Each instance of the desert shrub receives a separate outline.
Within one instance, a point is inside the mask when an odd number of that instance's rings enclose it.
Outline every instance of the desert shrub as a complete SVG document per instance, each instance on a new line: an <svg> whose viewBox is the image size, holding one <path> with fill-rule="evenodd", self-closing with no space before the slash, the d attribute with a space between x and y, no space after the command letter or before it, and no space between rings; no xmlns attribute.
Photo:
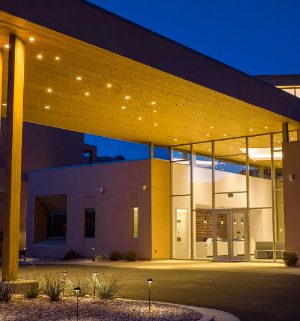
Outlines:
<svg viewBox="0 0 300 321"><path fill-rule="evenodd" d="M108 259L107 256L103 255L99 255L99 254L95 256L95 260L98 261L103 261Z"/></svg>
<svg viewBox="0 0 300 321"><path fill-rule="evenodd" d="M128 261L136 261L137 258L136 253L136 252L131 250L127 252L124 256L124 258Z"/></svg>
<svg viewBox="0 0 300 321"><path fill-rule="evenodd" d="M71 260L80 259L83 257L78 253L76 252L72 249L68 251L62 259L63 260Z"/></svg>
<svg viewBox="0 0 300 321"><path fill-rule="evenodd" d="M43 290L43 293L49 297L50 301L59 301L64 291L65 285L65 281L60 277L54 275L48 274L47 273L44 277L44 282L42 290Z"/></svg>
<svg viewBox="0 0 300 321"><path fill-rule="evenodd" d="M37 281L33 281L35 282L30 283L28 287L25 288L25 294L24 294L26 298L30 299L37 298L38 294L39 296L40 290L39 283Z"/></svg>
<svg viewBox="0 0 300 321"><path fill-rule="evenodd" d="M109 255L109 259L112 261L117 261L122 259L122 254L118 251L112 251Z"/></svg>
<svg viewBox="0 0 300 321"><path fill-rule="evenodd" d="M289 267L294 266L296 265L298 261L298 257L296 253L294 252L289 252L285 251L283 254L283 258L285 265Z"/></svg>
<svg viewBox="0 0 300 321"><path fill-rule="evenodd" d="M11 300L13 294L15 293L17 285L16 284L14 281L6 281L4 282L0 282L0 302L4 302L7 303Z"/></svg>
<svg viewBox="0 0 300 321"><path fill-rule="evenodd" d="M113 299L115 296L116 292L120 289L121 285L121 277L120 273L118 273L112 274L109 278L103 271L99 277L95 277L93 280L95 283L96 292L99 298L104 300Z"/></svg>

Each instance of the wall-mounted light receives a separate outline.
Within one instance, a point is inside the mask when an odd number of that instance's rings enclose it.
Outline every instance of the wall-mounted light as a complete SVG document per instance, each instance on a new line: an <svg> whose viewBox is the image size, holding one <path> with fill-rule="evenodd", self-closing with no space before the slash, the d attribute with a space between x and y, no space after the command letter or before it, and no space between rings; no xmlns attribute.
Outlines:
<svg viewBox="0 0 300 321"><path fill-rule="evenodd" d="M147 190L147 186L146 185L142 185L142 190L145 191Z"/></svg>
<svg viewBox="0 0 300 321"><path fill-rule="evenodd" d="M103 187L101 187L103 186L99 187L99 192L103 194L105 191Z"/></svg>
<svg viewBox="0 0 300 321"><path fill-rule="evenodd" d="M244 223L244 218L242 216L241 221L242 226Z"/></svg>
<svg viewBox="0 0 300 321"><path fill-rule="evenodd" d="M207 217L205 216L204 220L204 224L208 223L207 222Z"/></svg>
<svg viewBox="0 0 300 321"><path fill-rule="evenodd" d="M291 182L295 180L295 175L291 174L288 175L288 180Z"/></svg>
<svg viewBox="0 0 300 321"><path fill-rule="evenodd" d="M234 222L232 223L236 224L236 219L234 215Z"/></svg>

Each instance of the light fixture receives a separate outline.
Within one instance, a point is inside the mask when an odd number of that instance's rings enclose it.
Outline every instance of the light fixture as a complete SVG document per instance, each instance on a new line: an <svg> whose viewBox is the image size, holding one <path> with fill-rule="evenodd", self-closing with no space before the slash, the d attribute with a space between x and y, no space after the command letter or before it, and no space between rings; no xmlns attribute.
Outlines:
<svg viewBox="0 0 300 321"><path fill-rule="evenodd" d="M208 223L207 222L207 217L205 216L204 220L204 224Z"/></svg>
<svg viewBox="0 0 300 321"><path fill-rule="evenodd" d="M208 137L211 135L208 133L205 135Z"/></svg>
<svg viewBox="0 0 300 321"><path fill-rule="evenodd" d="M236 224L236 219L234 215L234 219L233 223Z"/></svg>
<svg viewBox="0 0 300 321"><path fill-rule="evenodd" d="M77 76L76 79L76 80L81 81L82 79L82 77L81 76Z"/></svg>
<svg viewBox="0 0 300 321"><path fill-rule="evenodd" d="M176 138L174 138L174 141L178 141L178 139Z"/></svg>
<svg viewBox="0 0 300 321"><path fill-rule="evenodd" d="M211 129L215 128L213 127L215 126L210 126Z"/></svg>
<svg viewBox="0 0 300 321"><path fill-rule="evenodd" d="M157 110L153 110L153 113L157 113Z"/></svg>
<svg viewBox="0 0 300 321"><path fill-rule="evenodd" d="M59 55L58 57L57 55L55 58L56 61L59 61L60 59Z"/></svg>
<svg viewBox="0 0 300 321"><path fill-rule="evenodd" d="M48 105L47 104L44 108L48 110L49 108L50 110L50 106Z"/></svg>
<svg viewBox="0 0 300 321"><path fill-rule="evenodd" d="M52 88L48 87L50 88L47 88L47 92L50 93L52 93Z"/></svg>
<svg viewBox="0 0 300 321"><path fill-rule="evenodd" d="M2 106L7 106L7 104L6 103L2 103Z"/></svg>
<svg viewBox="0 0 300 321"><path fill-rule="evenodd" d="M248 148L248 153L250 158L255 161L258 160L271 160L271 149L269 148ZM282 151L280 147L274 147L273 159L276 160L281 160L283 156L282 153ZM246 148L240 148L241 151L245 154L247 153Z"/></svg>
<svg viewBox="0 0 300 321"><path fill-rule="evenodd" d="M150 278L148 280L147 278L148 286L148 306L150 312L151 309L151 287L153 280L154 279Z"/></svg>
<svg viewBox="0 0 300 321"><path fill-rule="evenodd" d="M295 176L293 174L289 174L288 176L288 180L291 182L295 180Z"/></svg>
<svg viewBox="0 0 300 321"><path fill-rule="evenodd" d="M131 99L130 98L130 96L126 95L124 98L127 100Z"/></svg>
<svg viewBox="0 0 300 321"><path fill-rule="evenodd" d="M242 226L244 223L244 218L242 216L241 221Z"/></svg>
<svg viewBox="0 0 300 321"><path fill-rule="evenodd" d="M9 49L10 47L10 45L9 44L5 44L4 47L5 49Z"/></svg>
<svg viewBox="0 0 300 321"><path fill-rule="evenodd" d="M156 103L157 102L153 101L152 100L151 105L155 105Z"/></svg>
<svg viewBox="0 0 300 321"><path fill-rule="evenodd" d="M251 127L250 129L249 129L251 133L253 130Z"/></svg>
<svg viewBox="0 0 300 321"><path fill-rule="evenodd" d="M125 110L126 108L126 106L121 106L121 109Z"/></svg>
<svg viewBox="0 0 300 321"><path fill-rule="evenodd" d="M37 59L42 60L43 59L43 55L42 54L38 54L36 57Z"/></svg>
<svg viewBox="0 0 300 321"><path fill-rule="evenodd" d="M266 126L265 125L265 129L268 129L270 127Z"/></svg>
<svg viewBox="0 0 300 321"><path fill-rule="evenodd" d="M30 38L29 36L29 41L32 42L36 41L35 40L35 38L31 36Z"/></svg>
<svg viewBox="0 0 300 321"><path fill-rule="evenodd" d="M157 127L159 125L156 123L154 123L154 126Z"/></svg>
<svg viewBox="0 0 300 321"><path fill-rule="evenodd" d="M99 192L103 194L105 191L103 187L101 187L103 186L99 187Z"/></svg>
<svg viewBox="0 0 300 321"><path fill-rule="evenodd" d="M106 86L108 87L106 88L111 88L112 86L111 82L110 84L109 82Z"/></svg>
<svg viewBox="0 0 300 321"><path fill-rule="evenodd" d="M85 92L85 96L89 96L91 94L89 92Z"/></svg>
<svg viewBox="0 0 300 321"><path fill-rule="evenodd" d="M147 190L147 186L146 185L142 185L142 190L145 191Z"/></svg>
<svg viewBox="0 0 300 321"><path fill-rule="evenodd" d="M224 223L223 218L221 221L222 226Z"/></svg>
<svg viewBox="0 0 300 321"><path fill-rule="evenodd" d="M228 135L225 133L222 135L225 137Z"/></svg>
<svg viewBox="0 0 300 321"><path fill-rule="evenodd" d="M231 148L230 146L230 150L233 150L232 146Z"/></svg>
<svg viewBox="0 0 300 321"><path fill-rule="evenodd" d="M141 121L142 119L142 117L138 117L138 120Z"/></svg>

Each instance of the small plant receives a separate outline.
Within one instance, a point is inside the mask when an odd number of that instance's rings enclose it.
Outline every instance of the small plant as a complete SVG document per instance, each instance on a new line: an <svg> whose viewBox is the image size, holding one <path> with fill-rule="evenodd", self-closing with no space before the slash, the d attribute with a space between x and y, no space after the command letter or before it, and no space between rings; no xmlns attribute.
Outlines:
<svg viewBox="0 0 300 321"><path fill-rule="evenodd" d="M29 299L37 298L40 292L39 283L36 281L35 281L31 283L28 288L25 289L25 297Z"/></svg>
<svg viewBox="0 0 300 321"><path fill-rule="evenodd" d="M120 252L116 251L112 251L109 255L110 260L113 261L117 261L122 259L122 254Z"/></svg>
<svg viewBox="0 0 300 321"><path fill-rule="evenodd" d="M0 282L0 302L4 302L7 303L11 300L13 294L15 293L17 285L16 284L14 281L6 281L4 282Z"/></svg>
<svg viewBox="0 0 300 321"><path fill-rule="evenodd" d="M72 248L70 251L68 251L62 259L63 260L72 260L81 259L82 257L79 253L75 252Z"/></svg>
<svg viewBox="0 0 300 321"><path fill-rule="evenodd" d="M95 258L96 261L103 261L107 260L107 256L101 255L96 255Z"/></svg>
<svg viewBox="0 0 300 321"><path fill-rule="evenodd" d="M135 251L130 250L130 251L127 252L124 257L127 261L136 261L137 257Z"/></svg>
<svg viewBox="0 0 300 321"><path fill-rule="evenodd" d="M46 274L44 277L43 293L49 297L50 299L50 301L58 301L60 300L64 290L65 286L65 281L60 277L49 274Z"/></svg>
<svg viewBox="0 0 300 321"><path fill-rule="evenodd" d="M298 261L298 257L296 253L294 252L289 252L285 251L284 253L283 251L283 259L286 266L291 267L296 265Z"/></svg>
<svg viewBox="0 0 300 321"><path fill-rule="evenodd" d="M102 273L99 278L97 277L94 278L93 282L95 282L96 293L100 299L108 300L114 298L117 291L120 289L121 285L121 277L120 273L116 273L109 277L106 276L105 273Z"/></svg>

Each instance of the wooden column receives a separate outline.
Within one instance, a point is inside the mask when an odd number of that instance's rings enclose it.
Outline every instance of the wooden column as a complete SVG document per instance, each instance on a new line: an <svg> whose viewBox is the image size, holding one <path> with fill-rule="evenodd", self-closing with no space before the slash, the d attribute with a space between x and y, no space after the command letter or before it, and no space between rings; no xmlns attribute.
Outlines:
<svg viewBox="0 0 300 321"><path fill-rule="evenodd" d="M0 49L0 139L1 137L1 125L2 109L2 105L3 101L2 94L3 75L3 53Z"/></svg>
<svg viewBox="0 0 300 321"><path fill-rule="evenodd" d="M5 174L5 203L3 241L2 262L2 281L17 279L18 273L19 249L20 225L20 210L21 188L21 169L22 147L23 108L24 72L24 65L25 51L24 44L17 36L12 34L9 40L10 47L9 51L8 70L7 107L7 126L6 130L7 134L6 145Z"/></svg>

